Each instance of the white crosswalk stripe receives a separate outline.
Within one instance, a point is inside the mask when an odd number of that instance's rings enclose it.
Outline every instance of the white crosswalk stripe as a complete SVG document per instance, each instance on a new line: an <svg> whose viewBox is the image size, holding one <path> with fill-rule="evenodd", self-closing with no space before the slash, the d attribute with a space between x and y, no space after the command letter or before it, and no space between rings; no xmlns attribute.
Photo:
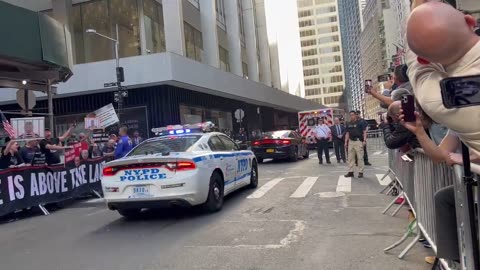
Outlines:
<svg viewBox="0 0 480 270"><path fill-rule="evenodd" d="M336 191L339 192L351 192L352 188L351 187L351 178L347 178L343 176L339 176L339 179L337 185Z"/></svg>
<svg viewBox="0 0 480 270"><path fill-rule="evenodd" d="M286 178L276 178L268 182L257 190L254 193L247 197L247 199L255 199L263 197L267 192L280 182Z"/></svg>
<svg viewBox="0 0 480 270"><path fill-rule="evenodd" d="M388 175L382 180L381 180L384 175L382 174L376 174L376 177L380 185L385 186L386 186L392 181L389 175Z"/></svg>
<svg viewBox="0 0 480 270"><path fill-rule="evenodd" d="M297 189L290 197L295 198L301 198L306 196L311 189L315 183L317 181L318 177L307 177L303 182Z"/></svg>

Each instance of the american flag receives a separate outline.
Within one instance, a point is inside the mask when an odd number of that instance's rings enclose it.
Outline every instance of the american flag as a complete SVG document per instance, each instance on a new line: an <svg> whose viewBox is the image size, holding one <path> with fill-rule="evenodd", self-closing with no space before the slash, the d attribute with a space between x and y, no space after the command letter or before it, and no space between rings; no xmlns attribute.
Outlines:
<svg viewBox="0 0 480 270"><path fill-rule="evenodd" d="M8 134L11 139L15 138L15 131L14 129L9 122L1 110L0 111L0 115L2 123L3 128Z"/></svg>

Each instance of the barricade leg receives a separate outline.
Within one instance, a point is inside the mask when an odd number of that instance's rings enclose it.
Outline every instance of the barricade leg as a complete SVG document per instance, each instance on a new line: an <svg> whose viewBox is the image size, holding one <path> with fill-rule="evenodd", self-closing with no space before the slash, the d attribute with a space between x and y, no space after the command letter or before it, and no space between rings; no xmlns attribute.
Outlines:
<svg viewBox="0 0 480 270"><path fill-rule="evenodd" d="M395 204L396 200L400 198L402 195L403 197L403 190L387 207L383 210L382 214L384 214Z"/></svg>
<svg viewBox="0 0 480 270"><path fill-rule="evenodd" d="M411 241L406 248L402 251L398 257L399 259L403 259L407 253L411 250L416 243L418 243L419 239L421 238L421 234L419 233L417 233L417 235L414 240Z"/></svg>
<svg viewBox="0 0 480 270"><path fill-rule="evenodd" d="M50 215L49 211L42 205L40 203L38 206L40 209L44 214L46 216Z"/></svg>
<svg viewBox="0 0 480 270"><path fill-rule="evenodd" d="M391 215L393 217L396 215L405 204L406 202L406 200L405 197L403 201ZM403 191L402 194L404 193Z"/></svg>
<svg viewBox="0 0 480 270"><path fill-rule="evenodd" d="M414 227L416 227L416 220L413 220L409 225L406 233L403 235L401 239L390 246L384 249L384 252L386 252L397 247L403 243L412 233L413 226Z"/></svg>

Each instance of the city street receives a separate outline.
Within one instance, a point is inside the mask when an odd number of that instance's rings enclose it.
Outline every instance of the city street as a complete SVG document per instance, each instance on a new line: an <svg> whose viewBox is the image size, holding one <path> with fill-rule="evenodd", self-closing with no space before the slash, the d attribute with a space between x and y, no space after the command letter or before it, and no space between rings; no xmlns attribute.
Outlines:
<svg viewBox="0 0 480 270"><path fill-rule="evenodd" d="M382 210L393 197L379 194L382 186L378 179L386 171L387 157L386 152L372 151L370 157L373 166L367 167L364 179L346 179L342 177L346 170L345 164L337 164L333 156L331 165L319 165L315 153L310 153L310 160L300 160L296 163L278 162L267 162L259 167L260 183L256 190L241 190L228 197L221 212L209 215L203 214L197 209L179 209L147 211L142 219L128 222L115 212L107 210L102 201L98 199L80 201L45 216L24 217L17 221L0 225L0 252L1 270L91 270L96 269L115 270L178 269L293 269L372 270L429 269L422 259L432 252L418 244L403 261L396 258L402 249L396 249L389 254L384 254L383 249L397 240L403 235L408 224L408 212L404 209L395 217L380 214Z"/></svg>

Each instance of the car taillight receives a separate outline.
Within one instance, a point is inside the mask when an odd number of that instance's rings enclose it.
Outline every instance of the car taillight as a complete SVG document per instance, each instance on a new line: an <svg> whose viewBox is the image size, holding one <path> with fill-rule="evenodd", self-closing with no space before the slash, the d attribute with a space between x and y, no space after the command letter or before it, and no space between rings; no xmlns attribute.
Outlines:
<svg viewBox="0 0 480 270"><path fill-rule="evenodd" d="M260 142L258 141L254 141L253 144L255 146L259 146L260 144Z"/></svg>
<svg viewBox="0 0 480 270"><path fill-rule="evenodd" d="M291 141L289 140L283 140L282 139L281 144L287 145L291 144Z"/></svg>
<svg viewBox="0 0 480 270"><path fill-rule="evenodd" d="M186 161L181 161L177 162L168 162L166 165L167 169L171 170L172 171L177 171L192 170L196 169L196 165L194 162Z"/></svg>
<svg viewBox="0 0 480 270"><path fill-rule="evenodd" d="M103 170L103 176L112 176L116 174L119 170L117 167L105 167Z"/></svg>

